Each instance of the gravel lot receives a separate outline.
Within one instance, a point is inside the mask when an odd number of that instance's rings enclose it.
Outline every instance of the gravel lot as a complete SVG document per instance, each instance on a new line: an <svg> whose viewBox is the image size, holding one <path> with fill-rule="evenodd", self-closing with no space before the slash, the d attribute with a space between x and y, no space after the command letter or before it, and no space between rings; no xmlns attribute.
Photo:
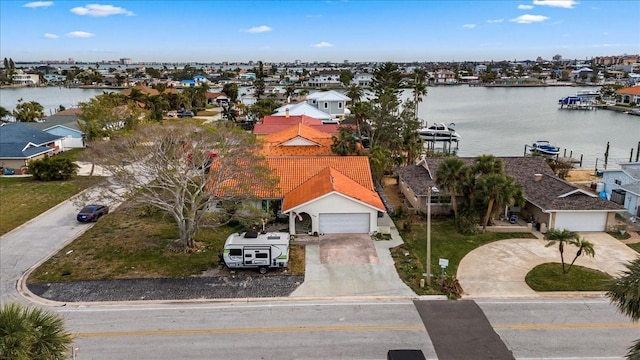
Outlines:
<svg viewBox="0 0 640 360"><path fill-rule="evenodd" d="M241 298L288 297L304 280L304 276L287 275L275 272L261 275L251 271L222 276L207 276L178 279L133 279L43 283L29 284L28 289L37 296L47 299L60 302L94 302L152 300L226 299Z"/></svg>

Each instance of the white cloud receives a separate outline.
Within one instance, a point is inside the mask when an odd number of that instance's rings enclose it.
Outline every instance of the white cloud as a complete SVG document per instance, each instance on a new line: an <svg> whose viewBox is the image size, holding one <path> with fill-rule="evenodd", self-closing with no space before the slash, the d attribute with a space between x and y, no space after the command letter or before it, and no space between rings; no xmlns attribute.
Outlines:
<svg viewBox="0 0 640 360"><path fill-rule="evenodd" d="M251 33L262 33L272 31L272 28L268 26L264 25L260 26L254 27L247 29L242 30L240 31Z"/></svg>
<svg viewBox="0 0 640 360"><path fill-rule="evenodd" d="M568 8L568 9L572 8L579 3L578 1L574 0L533 0L533 5L555 7Z"/></svg>
<svg viewBox="0 0 640 360"><path fill-rule="evenodd" d="M476 24L465 24L461 26L464 28L467 29L472 29L476 27Z"/></svg>
<svg viewBox="0 0 640 360"><path fill-rule="evenodd" d="M113 15L121 15L134 16L134 13L124 8L120 7L117 7L110 5L90 4L83 7L75 7L70 10L74 14L82 16L86 16L101 17Z"/></svg>
<svg viewBox="0 0 640 360"><path fill-rule="evenodd" d="M501 23L505 20L503 19L491 19L486 21L489 23Z"/></svg>
<svg viewBox="0 0 640 360"><path fill-rule="evenodd" d="M334 45L330 43L325 41L323 41L319 43L313 45L313 47L320 48L334 47L332 46Z"/></svg>
<svg viewBox="0 0 640 360"><path fill-rule="evenodd" d="M50 33L46 33L42 36L45 38L50 39L57 39L59 36L55 34Z"/></svg>
<svg viewBox="0 0 640 360"><path fill-rule="evenodd" d="M80 38L87 38L92 37L95 35L92 33L81 31L74 31L66 34L67 37Z"/></svg>
<svg viewBox="0 0 640 360"><path fill-rule="evenodd" d="M518 9L523 10L529 10L534 8L534 6L530 5L520 4L519 6L518 4Z"/></svg>
<svg viewBox="0 0 640 360"><path fill-rule="evenodd" d="M37 1L33 2L30 2L24 5L23 6L23 7L32 8L46 7L53 6L54 3L51 1Z"/></svg>
<svg viewBox="0 0 640 360"><path fill-rule="evenodd" d="M521 24L525 24L543 22L549 19L547 16L539 15L534 15L526 14L510 20L512 22L520 23Z"/></svg>

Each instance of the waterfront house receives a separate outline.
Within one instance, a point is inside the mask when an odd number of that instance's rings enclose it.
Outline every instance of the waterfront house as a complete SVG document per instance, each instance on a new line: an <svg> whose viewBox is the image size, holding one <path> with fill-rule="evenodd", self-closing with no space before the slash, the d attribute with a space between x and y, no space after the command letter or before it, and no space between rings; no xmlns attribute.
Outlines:
<svg viewBox="0 0 640 360"><path fill-rule="evenodd" d="M370 87L373 80L373 74L369 73L360 72L356 73L351 81L351 84L356 85L360 87Z"/></svg>
<svg viewBox="0 0 640 360"><path fill-rule="evenodd" d="M255 124L253 131L253 133L259 137L279 132L298 124L302 124L313 129L329 134L334 134L338 133L338 124L324 124L322 120L303 115L278 116L270 115L262 118L259 123Z"/></svg>
<svg viewBox="0 0 640 360"><path fill-rule="evenodd" d="M546 229L567 229L573 231L604 231L615 224L615 213L623 211L622 206L602 198L593 193L579 188L557 177L543 158L539 157L502 157L505 174L510 176L523 187L526 202L524 208L512 209L507 210L519 214L520 218L534 221L540 225L541 232ZM460 203L463 199L462 194L449 195L445 189L429 193L428 189L437 186L436 175L440 164L445 158L424 158L417 164L396 169L400 189L412 209L423 210L427 207L427 196L431 195L432 212L447 214L451 212L451 196L456 196ZM474 158L459 158L469 165L473 163Z"/></svg>
<svg viewBox="0 0 640 360"><path fill-rule="evenodd" d="M17 175L22 174L27 169L29 161L41 159L49 155L52 155L62 151L62 142L63 136L55 135L42 131L22 122L16 122L14 123L6 123L0 124L0 166L4 169L13 169Z"/></svg>
<svg viewBox="0 0 640 360"><path fill-rule="evenodd" d="M434 72L433 75L434 80L435 84L440 85L449 85L456 84L457 80L454 72L446 69L442 69Z"/></svg>
<svg viewBox="0 0 640 360"><path fill-rule="evenodd" d="M26 85L24 86L39 85L40 83L40 76L37 74L31 74L25 73L21 70L17 70L17 71L12 77L12 83L18 85Z"/></svg>
<svg viewBox="0 0 640 360"><path fill-rule="evenodd" d="M340 80L340 71L336 70L324 70L310 76L308 80L305 82L304 86L312 87L316 88L335 87L339 87L343 84Z"/></svg>
<svg viewBox="0 0 640 360"><path fill-rule="evenodd" d="M623 206L630 215L640 217L640 162L629 162L620 164L620 169L614 169L604 170L602 176L602 184L605 186L603 190L611 201Z"/></svg>
<svg viewBox="0 0 640 360"><path fill-rule="evenodd" d="M617 97L617 103L623 105L629 106L630 104L640 105L640 86L629 87L620 89L616 91Z"/></svg>
<svg viewBox="0 0 640 360"><path fill-rule="evenodd" d="M346 108L346 103L352 100L347 96L334 90L322 91L312 93L306 96L306 103L328 114L333 118L338 118L343 119L348 112Z"/></svg>

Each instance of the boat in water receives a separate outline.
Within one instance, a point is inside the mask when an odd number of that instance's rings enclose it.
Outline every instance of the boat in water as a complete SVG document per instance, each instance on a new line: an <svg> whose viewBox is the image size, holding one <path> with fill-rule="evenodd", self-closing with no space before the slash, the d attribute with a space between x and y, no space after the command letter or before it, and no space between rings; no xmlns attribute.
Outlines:
<svg viewBox="0 0 640 360"><path fill-rule="evenodd" d="M418 133L421 138L426 141L451 141L456 142L460 140L460 135L456 132L454 128L455 124L453 123L449 124L448 126L443 123L435 123L428 127L422 128L418 130Z"/></svg>
<svg viewBox="0 0 640 360"><path fill-rule="evenodd" d="M559 154L561 148L551 145L548 141L540 140L533 143L530 147L530 151L532 154L549 155L554 156Z"/></svg>

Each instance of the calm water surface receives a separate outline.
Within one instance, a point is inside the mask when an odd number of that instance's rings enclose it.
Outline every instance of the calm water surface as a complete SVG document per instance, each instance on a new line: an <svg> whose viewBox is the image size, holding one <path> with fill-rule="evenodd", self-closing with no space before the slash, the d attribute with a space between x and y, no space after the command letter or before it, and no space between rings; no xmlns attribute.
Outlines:
<svg viewBox="0 0 640 360"><path fill-rule="evenodd" d="M475 156L483 154L493 154L497 156L518 156L524 154L524 146L538 140L546 140L566 151L567 157L572 150L574 158L583 155L583 167L594 167L598 158L598 167L602 168L607 141L610 143L609 164L621 161L628 161L631 149L635 152L640 141L640 117L606 110L560 110L557 102L559 98L574 94L583 88L568 87L497 88L454 86L450 87L428 87L428 94L419 105L419 117L430 123L436 122L453 123L461 136L458 151L459 156ZM51 114L60 104L68 108L109 90L47 87L40 88L0 89L0 105L10 110L14 109L18 99L22 98L26 101L36 101L44 106L46 114Z"/></svg>

